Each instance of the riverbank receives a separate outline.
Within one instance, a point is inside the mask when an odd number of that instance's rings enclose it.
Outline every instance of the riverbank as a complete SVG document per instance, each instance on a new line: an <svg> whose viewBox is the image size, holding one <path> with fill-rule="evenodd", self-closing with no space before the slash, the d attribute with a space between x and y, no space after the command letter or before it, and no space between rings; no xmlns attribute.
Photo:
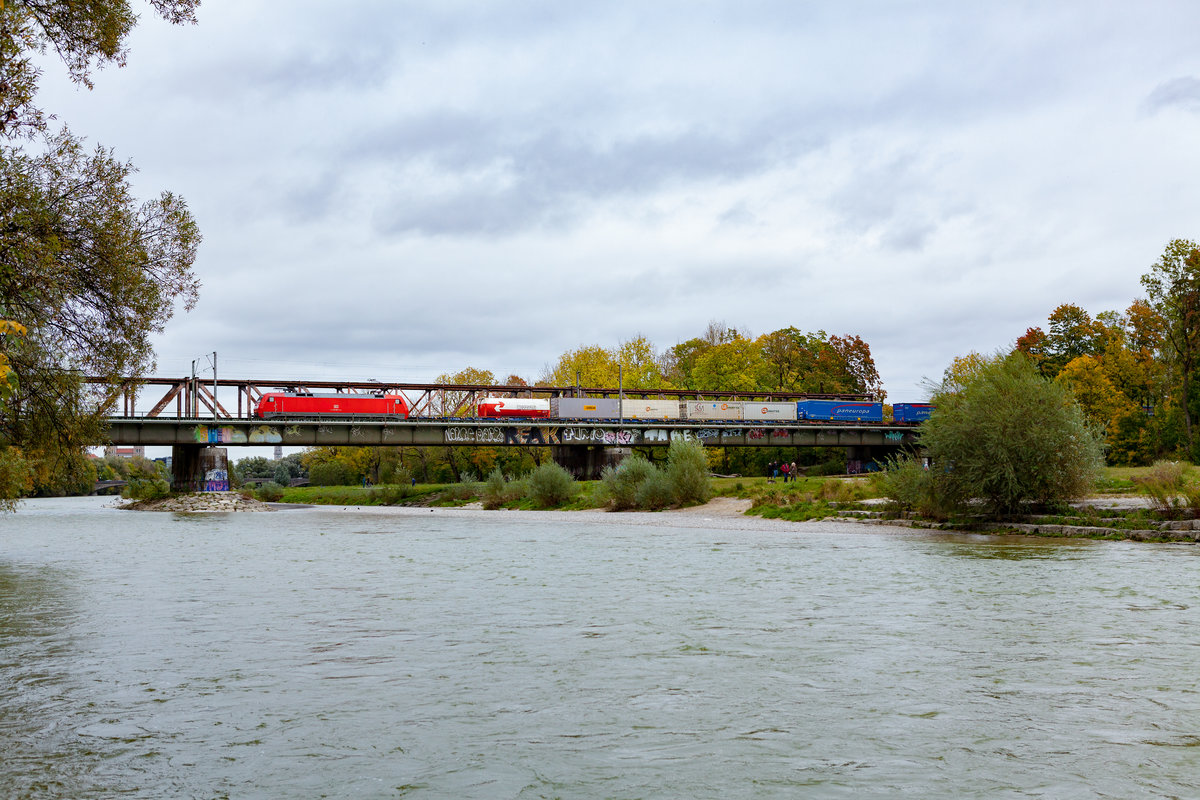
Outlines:
<svg viewBox="0 0 1200 800"><path fill-rule="evenodd" d="M894 531L934 531L1064 538L1200 544L1200 520L1165 522L1156 527L1107 526L1103 524L1075 524L1059 520L962 524L946 525L919 520L891 519L872 512L848 510L840 514L823 517L820 522L874 528L890 528ZM609 525L632 526L669 525L675 527L744 530L797 531L814 520L800 521L749 514L753 501L746 498L718 496L703 505L653 512L626 511L614 512L601 508L557 510L501 509L485 512L489 514L563 518L568 515L573 522L602 522ZM319 509L341 512L412 516L428 514L474 517L484 510L478 501L453 506L399 505L356 505L270 504L233 492L185 494L156 500L127 503L117 507L126 510L191 513L263 512L291 509ZM1136 508L1145 506L1143 499L1096 496L1085 501L1079 506L1093 509Z"/></svg>

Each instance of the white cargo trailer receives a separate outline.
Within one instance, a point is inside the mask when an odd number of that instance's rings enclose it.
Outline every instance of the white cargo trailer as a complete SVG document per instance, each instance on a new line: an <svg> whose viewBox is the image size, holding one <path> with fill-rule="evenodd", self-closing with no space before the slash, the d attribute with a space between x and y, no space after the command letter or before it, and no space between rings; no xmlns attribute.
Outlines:
<svg viewBox="0 0 1200 800"><path fill-rule="evenodd" d="M687 419L696 420L743 420L743 401L687 401L686 406Z"/></svg>
<svg viewBox="0 0 1200 800"><path fill-rule="evenodd" d="M745 401L743 410L744 420L777 421L797 421L797 402L755 402Z"/></svg>
<svg viewBox="0 0 1200 800"><path fill-rule="evenodd" d="M626 399L621 402L622 417L626 419L681 419L680 402L675 400Z"/></svg>

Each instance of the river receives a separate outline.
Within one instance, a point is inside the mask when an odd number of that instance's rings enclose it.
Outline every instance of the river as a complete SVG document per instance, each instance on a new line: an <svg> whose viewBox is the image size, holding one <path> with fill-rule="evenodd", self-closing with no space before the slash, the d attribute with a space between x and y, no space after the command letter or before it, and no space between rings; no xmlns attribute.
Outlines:
<svg viewBox="0 0 1200 800"><path fill-rule="evenodd" d="M102 498L28 501L17 514L0 514L0 796L39 798L1102 798L1200 797L1200 550L1195 546L926 534L840 523L786 524L688 516L405 510L310 509L261 514L179 515L118 511Z"/></svg>

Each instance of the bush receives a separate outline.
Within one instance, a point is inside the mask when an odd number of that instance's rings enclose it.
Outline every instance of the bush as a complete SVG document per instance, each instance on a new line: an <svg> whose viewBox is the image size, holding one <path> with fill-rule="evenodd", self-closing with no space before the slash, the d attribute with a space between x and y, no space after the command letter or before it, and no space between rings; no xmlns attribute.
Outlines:
<svg viewBox="0 0 1200 800"><path fill-rule="evenodd" d="M1154 510L1163 516L1172 517L1179 517L1185 507L1194 510L1200 509L1200 486L1186 480L1184 464L1178 462L1158 461L1151 466L1144 475L1132 477L1137 490L1148 497Z"/></svg>
<svg viewBox="0 0 1200 800"><path fill-rule="evenodd" d="M695 504L707 502L712 493L707 457L703 444L696 440L686 439L676 439L671 442L668 452L667 476L674 501L682 505Z"/></svg>
<svg viewBox="0 0 1200 800"><path fill-rule="evenodd" d="M170 495L170 484L162 478L131 478L122 492L122 498L134 500L153 500L165 498Z"/></svg>
<svg viewBox="0 0 1200 800"><path fill-rule="evenodd" d="M500 507L504 504L508 482L499 467L495 467L489 474L485 482L482 494L482 504L485 509L495 509Z"/></svg>
<svg viewBox="0 0 1200 800"><path fill-rule="evenodd" d="M573 476L560 465L552 461L548 461L535 469L528 479L528 497L537 505L544 508L558 507L570 501L574 495L575 483Z"/></svg>
<svg viewBox="0 0 1200 800"><path fill-rule="evenodd" d="M413 491L409 484L401 484L397 485L385 485L372 488L367 495L372 503L387 506L397 505L411 495Z"/></svg>
<svg viewBox="0 0 1200 800"><path fill-rule="evenodd" d="M922 460L908 454L900 458L889 461L880 477L880 490L889 499L891 510L897 512L914 511L926 517L941 520L947 518L949 512L938 500L939 495L934 484L936 473L926 468Z"/></svg>
<svg viewBox="0 0 1200 800"><path fill-rule="evenodd" d="M282 499L284 492L284 487L274 482L266 482L259 486L255 494L258 499L264 502L278 502Z"/></svg>
<svg viewBox="0 0 1200 800"><path fill-rule="evenodd" d="M441 494L441 500L460 502L466 502L473 501L476 497L476 490L477 484L471 483L456 483L448 486Z"/></svg>
<svg viewBox="0 0 1200 800"><path fill-rule="evenodd" d="M642 480L635 492L635 501L639 508L650 510L660 510L672 504L675 497L674 487L669 475L656 468Z"/></svg>
<svg viewBox="0 0 1200 800"><path fill-rule="evenodd" d="M1043 378L1025 356L1019 352L987 361L959 385L948 384L932 399L937 409L921 426L921 442L929 454L937 477L933 485L939 501L953 508L965 509L975 500L982 501L985 510L997 515L1018 512L1029 502L1054 506L1089 493L1103 464L1100 435L1086 424L1082 411L1065 387Z"/></svg>
<svg viewBox="0 0 1200 800"><path fill-rule="evenodd" d="M605 495L614 510L624 510L638 507L637 494L639 486L650 476L659 470L640 454L630 454L615 468L606 466L602 472L601 480Z"/></svg>
<svg viewBox="0 0 1200 800"><path fill-rule="evenodd" d="M381 475L381 482L385 484L393 484L412 487L412 474L405 466L398 465L384 470Z"/></svg>

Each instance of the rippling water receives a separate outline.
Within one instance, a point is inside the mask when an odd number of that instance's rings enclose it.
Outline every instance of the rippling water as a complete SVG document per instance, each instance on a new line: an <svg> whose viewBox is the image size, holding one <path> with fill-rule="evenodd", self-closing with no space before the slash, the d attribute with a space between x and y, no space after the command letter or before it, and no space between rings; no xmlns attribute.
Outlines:
<svg viewBox="0 0 1200 800"><path fill-rule="evenodd" d="M918 535L828 524L766 530L685 528L679 516L603 517L443 511L382 514L339 509L234 515L184 516L115 511L96 498L28 502L18 514L0 516L0 797L119 797L704 798L710 797L1115 798L1200 797L1200 550L1189 546Z"/></svg>

